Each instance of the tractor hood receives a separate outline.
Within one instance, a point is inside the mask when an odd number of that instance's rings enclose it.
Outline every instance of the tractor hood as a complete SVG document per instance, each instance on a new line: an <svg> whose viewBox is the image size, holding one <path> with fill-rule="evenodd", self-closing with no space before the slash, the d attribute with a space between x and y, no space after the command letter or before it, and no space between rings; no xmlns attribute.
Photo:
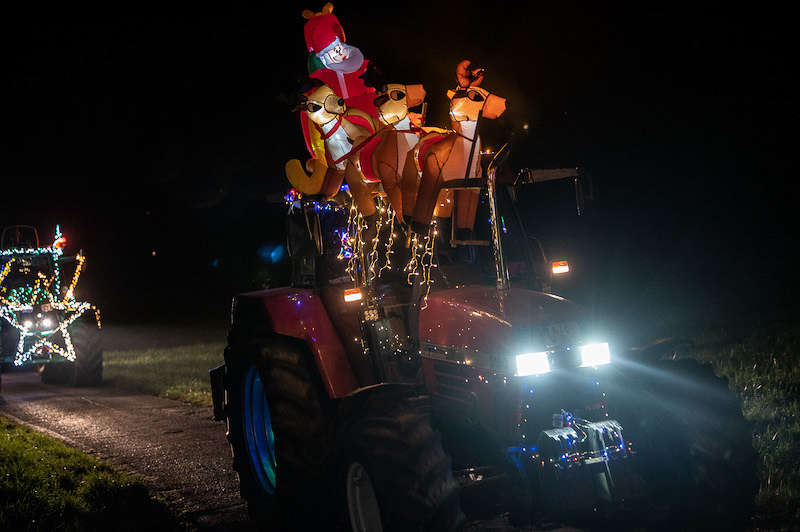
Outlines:
<svg viewBox="0 0 800 532"><path fill-rule="evenodd" d="M556 295L519 288L512 288L506 295L502 295L492 286L466 286L436 292L428 295L427 306L419 312L419 336L421 344L430 353L437 352L440 357L446 350L448 359L462 359L467 363L496 368L504 367L509 355L577 345L584 341L585 322L582 312L576 304Z"/></svg>

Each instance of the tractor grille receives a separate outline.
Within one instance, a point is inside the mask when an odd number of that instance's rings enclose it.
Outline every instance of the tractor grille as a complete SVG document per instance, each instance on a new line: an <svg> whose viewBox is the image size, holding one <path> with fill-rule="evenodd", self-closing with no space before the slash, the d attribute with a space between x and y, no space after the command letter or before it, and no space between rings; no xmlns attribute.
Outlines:
<svg viewBox="0 0 800 532"><path fill-rule="evenodd" d="M472 383L470 379L469 369L456 364L436 361L434 364L434 376L436 387L436 395L442 398L456 401L471 407L475 406L477 398L472 391Z"/></svg>

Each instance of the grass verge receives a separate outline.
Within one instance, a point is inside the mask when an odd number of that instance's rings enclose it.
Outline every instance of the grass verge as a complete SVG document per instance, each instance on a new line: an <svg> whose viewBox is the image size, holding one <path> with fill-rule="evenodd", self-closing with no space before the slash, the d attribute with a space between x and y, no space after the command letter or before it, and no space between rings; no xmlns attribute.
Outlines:
<svg viewBox="0 0 800 532"><path fill-rule="evenodd" d="M18 425L0 416L0 530L48 530L68 531L101 530L129 531L138 530L178 530L179 526L165 504L151 498L144 484L77 450L69 447L61 442Z"/></svg>
<svg viewBox="0 0 800 532"><path fill-rule="evenodd" d="M757 500L762 517L779 522L800 522L800 418L800 325L772 324L745 333L723 330L707 333L698 338L688 355L701 361L712 364L717 374L728 378L730 387L740 393L743 399L743 415L754 425L753 445L759 454L761 486Z"/></svg>
<svg viewBox="0 0 800 532"><path fill-rule="evenodd" d="M104 380L114 385L165 397L183 400L195 404L206 406L211 406L211 392L208 370L219 365L223 362L224 343L211 343L176 347L140 350L113 351L104 353Z"/></svg>

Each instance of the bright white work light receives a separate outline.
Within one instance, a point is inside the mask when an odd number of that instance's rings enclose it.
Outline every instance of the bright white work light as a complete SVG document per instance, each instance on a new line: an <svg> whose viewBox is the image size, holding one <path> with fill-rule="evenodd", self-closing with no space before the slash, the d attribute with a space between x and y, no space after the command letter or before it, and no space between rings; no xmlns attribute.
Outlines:
<svg viewBox="0 0 800 532"><path fill-rule="evenodd" d="M52 321L50 318L46 317L42 319L40 323L43 328L50 328L52 325Z"/></svg>
<svg viewBox="0 0 800 532"><path fill-rule="evenodd" d="M590 344L582 346L580 348L582 359L581 367L592 367L611 363L608 343L598 343L596 344Z"/></svg>
<svg viewBox="0 0 800 532"><path fill-rule="evenodd" d="M548 357L548 352L538 352L534 353L528 353L517 355L516 359L517 369L516 376L523 376L543 374L550 371L550 367Z"/></svg>

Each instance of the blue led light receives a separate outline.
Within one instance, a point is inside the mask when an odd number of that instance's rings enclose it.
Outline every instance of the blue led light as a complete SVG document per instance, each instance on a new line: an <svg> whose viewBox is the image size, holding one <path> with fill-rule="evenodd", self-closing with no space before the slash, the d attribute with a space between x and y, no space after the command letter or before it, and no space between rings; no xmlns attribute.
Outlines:
<svg viewBox="0 0 800 532"><path fill-rule="evenodd" d="M265 262L276 263L285 258L285 251L283 245L280 244L276 245L265 245L259 248L256 253L261 260Z"/></svg>

